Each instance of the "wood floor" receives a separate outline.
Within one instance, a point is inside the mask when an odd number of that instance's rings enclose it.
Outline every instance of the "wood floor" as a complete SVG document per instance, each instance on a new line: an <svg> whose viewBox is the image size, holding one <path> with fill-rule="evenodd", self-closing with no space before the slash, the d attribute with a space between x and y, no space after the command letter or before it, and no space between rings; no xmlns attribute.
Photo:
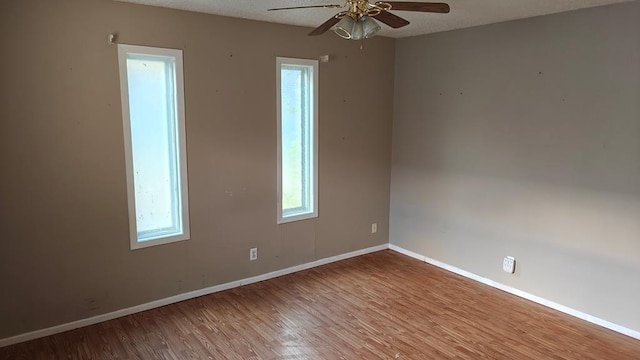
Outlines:
<svg viewBox="0 0 640 360"><path fill-rule="evenodd" d="M388 250L386 250L293 274L175 304L64 333L0 349L0 359L447 359L640 359L640 341L625 336L568 316Z"/></svg>

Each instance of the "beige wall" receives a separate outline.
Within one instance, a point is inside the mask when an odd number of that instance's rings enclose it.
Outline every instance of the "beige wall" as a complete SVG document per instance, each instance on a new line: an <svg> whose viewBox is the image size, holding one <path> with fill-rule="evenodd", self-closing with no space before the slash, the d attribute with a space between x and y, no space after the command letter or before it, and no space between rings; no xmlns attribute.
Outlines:
<svg viewBox="0 0 640 360"><path fill-rule="evenodd" d="M636 2L399 40L396 44L395 106L393 136L390 242L443 262L635 330L640 331L640 101L640 3ZM518 267L514 276L501 271L501 261L505 255L515 255Z"/></svg>
<svg viewBox="0 0 640 360"><path fill-rule="evenodd" d="M357 42L343 41L333 34L312 38L306 36L310 29L97 0L22 0L0 3L0 163L3 171L0 180L0 338L93 316L174 295L376 245L387 243L394 57L394 40L385 38L368 39L362 52ZM192 240L133 251L129 249L123 137L116 47L107 45L107 34L118 31L120 42L184 49L188 167ZM276 161L275 56L316 58L329 53L334 61L320 64L319 177L319 218L278 226L276 222ZM248 262L248 248L259 247L259 261ZM371 222L379 223L379 233L370 234Z"/></svg>

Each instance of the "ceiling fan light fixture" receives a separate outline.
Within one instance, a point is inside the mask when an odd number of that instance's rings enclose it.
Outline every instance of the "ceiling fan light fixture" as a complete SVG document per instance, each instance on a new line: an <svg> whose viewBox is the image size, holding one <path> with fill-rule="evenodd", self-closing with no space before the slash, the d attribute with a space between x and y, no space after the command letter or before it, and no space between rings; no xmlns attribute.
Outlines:
<svg viewBox="0 0 640 360"><path fill-rule="evenodd" d="M349 16L345 16L337 23L333 29L337 35L345 39L360 40L373 37L381 28L375 20L368 16L362 16L357 22Z"/></svg>

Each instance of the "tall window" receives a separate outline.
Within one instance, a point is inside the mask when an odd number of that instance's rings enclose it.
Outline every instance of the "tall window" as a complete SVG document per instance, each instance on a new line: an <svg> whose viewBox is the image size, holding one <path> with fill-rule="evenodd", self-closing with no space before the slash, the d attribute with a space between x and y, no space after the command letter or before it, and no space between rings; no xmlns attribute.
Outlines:
<svg viewBox="0 0 640 360"><path fill-rule="evenodd" d="M182 52L178 50L127 45L119 44L118 49L123 113L131 249L135 249L189 239L189 230L184 109Z"/></svg>
<svg viewBox="0 0 640 360"><path fill-rule="evenodd" d="M318 61L277 57L276 61L277 65L277 105L278 127L278 223L282 223L316 217L318 213L317 202L318 197L317 186L317 135Z"/></svg>

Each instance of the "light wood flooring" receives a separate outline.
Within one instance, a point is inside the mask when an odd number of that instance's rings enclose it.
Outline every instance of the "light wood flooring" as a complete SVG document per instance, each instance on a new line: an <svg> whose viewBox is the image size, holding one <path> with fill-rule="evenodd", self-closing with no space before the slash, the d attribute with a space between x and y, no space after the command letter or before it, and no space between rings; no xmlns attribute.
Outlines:
<svg viewBox="0 0 640 360"><path fill-rule="evenodd" d="M467 279L397 253L385 250L262 282L182 302L91 326L7 347L0 349L0 359L448 359L640 359L640 341L616 333Z"/></svg>

